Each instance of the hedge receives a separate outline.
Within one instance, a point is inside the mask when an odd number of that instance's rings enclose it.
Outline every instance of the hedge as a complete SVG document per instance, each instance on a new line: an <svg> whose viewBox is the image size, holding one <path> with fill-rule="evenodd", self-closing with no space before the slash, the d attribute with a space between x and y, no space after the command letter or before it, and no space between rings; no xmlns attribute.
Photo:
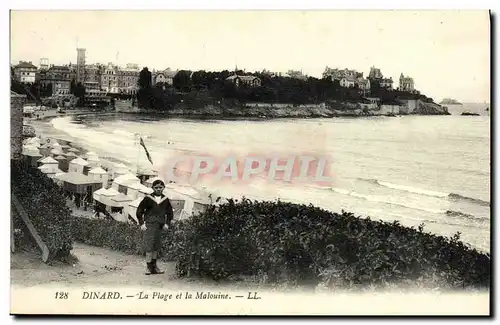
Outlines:
<svg viewBox="0 0 500 325"><path fill-rule="evenodd" d="M385 287L390 285L453 288L484 288L490 285L490 256L471 248L459 241L459 235L449 238L423 232L423 225L417 229L402 226L397 222L390 223L355 217L351 212L333 213L316 207L282 202L261 202L244 199L239 202L231 200L219 206L210 206L205 213L196 215L190 219L176 223L163 235L164 259L176 262L177 275L181 277L192 276L221 280L249 277L262 283L273 285L320 285L332 288L362 288L368 286ZM73 233L75 240L134 254L142 254L142 234L137 225L131 225L110 220L79 219L73 223Z"/></svg>
<svg viewBox="0 0 500 325"><path fill-rule="evenodd" d="M50 252L49 259L64 259L68 257L72 248L70 209L66 205L66 200L62 191L51 179L35 168L31 168L20 161L11 161L11 193L15 194L20 203L24 208L42 239L48 247ZM19 225L20 221L15 219L15 224Z"/></svg>

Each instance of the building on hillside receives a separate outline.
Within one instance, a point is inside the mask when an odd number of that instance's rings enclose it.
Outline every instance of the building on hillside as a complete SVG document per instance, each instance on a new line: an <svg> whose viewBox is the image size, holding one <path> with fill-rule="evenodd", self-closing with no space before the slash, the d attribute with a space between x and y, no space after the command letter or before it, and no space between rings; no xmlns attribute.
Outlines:
<svg viewBox="0 0 500 325"><path fill-rule="evenodd" d="M371 79L382 79L384 78L382 73L380 69L373 66L370 69L369 75L368 78Z"/></svg>
<svg viewBox="0 0 500 325"><path fill-rule="evenodd" d="M52 85L52 95L65 95L70 94L71 76L70 70L68 66L57 66L53 65L40 77L40 83L45 86Z"/></svg>
<svg viewBox="0 0 500 325"><path fill-rule="evenodd" d="M36 79L36 76L38 69L35 65L33 65L31 61L25 62L26 61L21 61L15 66L14 67L14 76L16 80L22 83L25 83L30 84L35 83Z"/></svg>
<svg viewBox="0 0 500 325"><path fill-rule="evenodd" d="M140 74L139 65L130 63L125 66L127 67L118 70L118 84L119 92L125 94L129 95L133 95L137 93L138 88L139 72Z"/></svg>
<svg viewBox="0 0 500 325"><path fill-rule="evenodd" d="M101 79L100 86L101 84L101 89L109 93L119 93L119 70L117 66L113 65L113 63L109 62L103 69L101 75Z"/></svg>
<svg viewBox="0 0 500 325"><path fill-rule="evenodd" d="M308 76L303 74L302 71L296 70L288 70L287 75L288 77L301 80L307 80L308 78Z"/></svg>
<svg viewBox="0 0 500 325"><path fill-rule="evenodd" d="M86 91L93 90L100 90L101 88L101 73L103 69L102 65L98 64L90 64L85 66L85 80L83 84L86 90Z"/></svg>
<svg viewBox="0 0 500 325"><path fill-rule="evenodd" d="M357 80L357 84L361 94L364 96L369 92L371 87L370 80L368 79L362 78L358 78Z"/></svg>
<svg viewBox="0 0 500 325"><path fill-rule="evenodd" d="M414 87L414 79L408 76L405 77L402 72L399 79L399 90L404 91L410 92L414 92L415 88Z"/></svg>
<svg viewBox="0 0 500 325"><path fill-rule="evenodd" d="M391 76L390 78L383 78L379 80L380 87L390 89L392 89L393 85L393 81Z"/></svg>
<svg viewBox="0 0 500 325"><path fill-rule="evenodd" d="M39 69L42 70L49 70L47 69L51 66L49 66L49 59L47 58L40 58L40 62Z"/></svg>
<svg viewBox="0 0 500 325"><path fill-rule="evenodd" d="M335 68L336 69L329 68L328 65L323 73L323 78L330 78L332 81L337 80L341 81L344 77L347 80L355 80L363 76L363 73L361 73L355 70L345 68L343 70Z"/></svg>
<svg viewBox="0 0 500 325"><path fill-rule="evenodd" d="M242 85L245 85L251 87L260 87L261 85L261 79L255 76L242 76L235 74L226 78L226 82L230 82L234 84L238 87Z"/></svg>
<svg viewBox="0 0 500 325"><path fill-rule="evenodd" d="M349 88L353 88L356 84L356 80L354 77L350 77L351 76L347 77L342 77L344 78L340 79L340 83L341 87Z"/></svg>
<svg viewBox="0 0 500 325"><path fill-rule="evenodd" d="M76 81L77 83L81 83L83 84L85 80L85 71L86 49L82 48L77 48L77 55L76 76Z"/></svg>
<svg viewBox="0 0 500 325"><path fill-rule="evenodd" d="M173 84L173 80L175 76L178 72L177 70L172 70L169 68L168 69L156 71L155 69L152 73L152 85L155 85L161 83L172 86Z"/></svg>

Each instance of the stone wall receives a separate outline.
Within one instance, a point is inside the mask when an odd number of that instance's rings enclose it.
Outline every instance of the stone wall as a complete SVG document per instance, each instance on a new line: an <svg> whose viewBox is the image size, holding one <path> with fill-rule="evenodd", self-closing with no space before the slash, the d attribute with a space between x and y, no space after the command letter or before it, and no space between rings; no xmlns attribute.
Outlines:
<svg viewBox="0 0 500 325"><path fill-rule="evenodd" d="M22 150L23 118L23 106L26 100L26 95L20 95L15 93L11 93L11 159L18 160L22 158Z"/></svg>

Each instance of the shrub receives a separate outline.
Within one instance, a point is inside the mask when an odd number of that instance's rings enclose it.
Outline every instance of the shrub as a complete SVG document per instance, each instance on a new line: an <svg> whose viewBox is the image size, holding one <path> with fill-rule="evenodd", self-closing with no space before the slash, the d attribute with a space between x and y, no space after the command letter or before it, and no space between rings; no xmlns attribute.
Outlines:
<svg viewBox="0 0 500 325"><path fill-rule="evenodd" d="M244 199L239 204L232 201L218 207L210 207L206 213L197 215L183 223L183 243L177 246L176 258L178 263L177 268L179 276L192 275L207 277L217 280L227 279L232 276L256 276L271 283L304 284L316 285L320 283L330 287L356 288L369 285L382 287L391 284L419 284L433 286L445 286L451 288L478 287L488 287L490 279L490 257L466 246L455 237L450 239L423 232L423 228L416 229L401 226L398 222L390 223L359 218L350 213L343 212L339 214L326 211L316 207L279 202L260 202Z"/></svg>
<svg viewBox="0 0 500 325"><path fill-rule="evenodd" d="M130 224L107 219L91 219L72 216L72 235L75 241L94 246L107 248L129 254L135 254L144 255L143 239L144 233L140 229L138 225ZM173 224L171 228L167 231L162 233L163 250L160 253L163 259L168 260L173 260L173 252L179 250L174 247L182 243L178 240L173 240L174 235L178 232L177 224Z"/></svg>
<svg viewBox="0 0 500 325"><path fill-rule="evenodd" d="M351 212L333 213L316 207L282 202L261 202L244 199L240 202L230 201L217 207L211 205L206 212L173 224L163 235L163 259L176 262L177 275L181 277L192 276L221 280L248 277L272 285L323 285L332 288L361 288L369 286L410 285L455 288L475 288L488 287L490 282L490 256L470 248L459 241L459 236L448 238L423 232L423 225L417 229L405 227L396 222L391 223L355 217ZM75 218L73 222L73 235L75 240L92 245L104 247L131 254L144 254L142 233L137 226L111 220Z"/></svg>
<svg viewBox="0 0 500 325"><path fill-rule="evenodd" d="M15 161L11 161L11 193L15 195L25 210L37 231L45 243L48 247L51 254L49 258L64 258L68 257L72 247L70 210L66 205L66 200L61 189L56 184L37 169L28 167L21 162ZM15 220L15 224L21 224L20 220ZM16 219L19 217L14 213Z"/></svg>

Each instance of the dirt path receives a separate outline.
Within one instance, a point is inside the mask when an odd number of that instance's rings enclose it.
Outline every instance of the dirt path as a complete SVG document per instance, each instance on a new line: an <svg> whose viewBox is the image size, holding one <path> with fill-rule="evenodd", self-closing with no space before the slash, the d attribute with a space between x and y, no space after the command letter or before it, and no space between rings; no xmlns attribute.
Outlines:
<svg viewBox="0 0 500 325"><path fill-rule="evenodd" d="M144 259L139 256L129 255L106 249L78 243L74 243L72 253L78 260L75 264L71 265L60 263L46 264L41 261L39 254L24 251L11 254L11 284L25 287L52 284L79 285L106 285L130 285L155 284L167 281L172 281L175 269L174 263L162 263L161 267L166 271L164 275L148 276L144 274L145 268ZM183 282L178 280L174 281Z"/></svg>
<svg viewBox="0 0 500 325"><path fill-rule="evenodd" d="M207 280L196 280L180 279L175 276L175 262L160 262L159 267L166 272L160 275L145 275L145 260L141 256L129 255L103 248L96 247L74 242L72 254L79 259L75 264L71 265L58 262L51 265L46 264L41 261L40 254L31 252L22 251L11 254L11 287L56 287L67 286L86 287L113 286L168 287L174 289L188 289L192 287L199 288L201 284L205 288L219 288L224 287L229 290L234 289L248 288L248 283L225 285L213 283Z"/></svg>

